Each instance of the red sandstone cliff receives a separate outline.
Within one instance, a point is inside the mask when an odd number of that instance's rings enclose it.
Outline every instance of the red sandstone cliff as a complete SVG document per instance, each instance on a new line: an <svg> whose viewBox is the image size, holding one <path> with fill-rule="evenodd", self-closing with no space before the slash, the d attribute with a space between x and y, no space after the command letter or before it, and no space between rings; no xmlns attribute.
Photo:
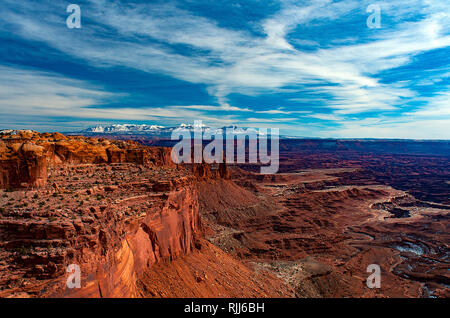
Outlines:
<svg viewBox="0 0 450 318"><path fill-rule="evenodd" d="M100 165L84 165L76 169L83 169L84 173L71 174L73 179L62 185L62 180L67 180L66 169L60 169L58 174L52 173L51 182L58 187L48 186L43 191L17 191L9 193L11 197L25 195L32 206L16 208L2 208L0 219L0 296L15 295L19 290L31 296L48 297L62 296L89 297L138 297L139 293L136 287L137 277L156 263L168 263L191 252L201 234L201 227L198 206L197 191L193 183L194 178L177 169L143 168L137 165L105 167ZM66 268L70 263L81 266L83 289L66 289ZM94 175L115 183L118 172L124 182L118 185L97 185L93 187L87 182ZM26 285L16 285L21 280L25 280Z"/></svg>
<svg viewBox="0 0 450 318"><path fill-rule="evenodd" d="M62 295L70 297L140 297L140 291L136 284L140 275L155 264L160 263L168 263L192 252L195 248L195 243L200 235L201 231L197 202L197 192L192 188L188 187L180 190L173 189L168 195L162 195L158 197L161 201L159 206L152 211L148 211L144 217L128 220L121 220L115 221L109 231L100 232L104 235L98 237L98 249L91 251L93 259L85 258L84 253L80 253L75 256L78 262L82 264L81 269L83 276L84 287L80 289L65 289L65 276L55 286L53 291L42 296L58 296ZM118 234L115 230L119 223L124 235Z"/></svg>

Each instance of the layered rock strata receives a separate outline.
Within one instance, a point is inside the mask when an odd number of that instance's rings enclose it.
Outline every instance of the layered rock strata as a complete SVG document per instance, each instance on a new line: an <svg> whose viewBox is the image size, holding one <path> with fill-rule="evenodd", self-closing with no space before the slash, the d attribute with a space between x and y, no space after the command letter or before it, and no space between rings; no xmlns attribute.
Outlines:
<svg viewBox="0 0 450 318"><path fill-rule="evenodd" d="M0 191L0 297L58 297L137 297L141 295L136 285L137 277L157 263L167 263L192 252L202 232L198 209L197 191L194 183L197 178L188 171L172 163L169 148L149 148L134 143L77 137L66 137L60 134L40 134L29 131L14 131L1 134L0 148L1 186L7 190ZM70 264L80 265L82 288L67 288L66 281L70 273L65 273ZM15 189L11 186L28 187Z"/></svg>
<svg viewBox="0 0 450 318"><path fill-rule="evenodd" d="M103 164L132 163L146 167L153 166L162 166L171 167L175 166L171 158L171 148L155 147L145 147L133 142L129 142L72 136L68 137L58 133L46 133L42 134L32 131L22 130L18 131L0 131L0 188L19 187L44 187L47 181L48 168L64 164Z"/></svg>

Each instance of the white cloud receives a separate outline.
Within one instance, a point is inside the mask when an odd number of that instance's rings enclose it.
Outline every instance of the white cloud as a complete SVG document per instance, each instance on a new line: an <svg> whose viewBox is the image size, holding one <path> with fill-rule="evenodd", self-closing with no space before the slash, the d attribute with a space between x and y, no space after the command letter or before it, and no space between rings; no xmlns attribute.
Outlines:
<svg viewBox="0 0 450 318"><path fill-rule="evenodd" d="M430 119L425 119L403 118L402 121L397 120L390 120L380 121L376 119L371 123L357 121L344 123L339 129L328 129L326 132L326 136L330 137L331 136L338 138L385 138L392 139L396 138L407 139L437 139L441 140L446 139L450 139L450 131L448 128L450 125L450 118L438 119L428 120Z"/></svg>
<svg viewBox="0 0 450 318"><path fill-rule="evenodd" d="M109 100L124 97L120 94L106 92L100 87L96 87L90 83L66 78L52 73L6 67L0 67L0 123L4 127L13 125L15 120L20 127L20 120L25 117L33 121L43 117L66 117L102 120L106 119L115 120L146 120L161 121L161 119L177 122L184 120L194 120L201 118L210 122L218 122L218 119L207 115L194 106L178 107L180 106L157 107L145 106L138 108L123 107L119 108L92 108L93 105L101 105ZM228 123L233 123L231 116L224 116L219 120Z"/></svg>

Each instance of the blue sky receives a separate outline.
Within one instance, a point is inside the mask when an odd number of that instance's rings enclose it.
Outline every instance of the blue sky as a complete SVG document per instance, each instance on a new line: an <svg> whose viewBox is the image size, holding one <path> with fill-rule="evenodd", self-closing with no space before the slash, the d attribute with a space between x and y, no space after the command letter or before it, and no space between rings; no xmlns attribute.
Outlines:
<svg viewBox="0 0 450 318"><path fill-rule="evenodd" d="M450 2L446 0L339 1L243 0L128 1L90 0L68 2L56 0L31 1L2 0L0 6L0 128L28 128L44 131L50 130L69 131L99 124L120 123L138 123L170 125L201 120L210 126L238 125L250 127L277 127L284 134L321 137L366 137L391 138L450 139ZM66 8L71 2L81 6L81 29L69 29L66 25ZM370 14L366 10L371 3L381 7L381 28L368 28L366 21Z"/></svg>

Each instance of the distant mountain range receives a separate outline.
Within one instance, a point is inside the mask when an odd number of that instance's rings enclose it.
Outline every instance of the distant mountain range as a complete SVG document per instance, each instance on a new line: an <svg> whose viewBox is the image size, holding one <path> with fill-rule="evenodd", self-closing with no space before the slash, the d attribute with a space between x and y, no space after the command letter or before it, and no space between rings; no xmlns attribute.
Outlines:
<svg viewBox="0 0 450 318"><path fill-rule="evenodd" d="M227 126L219 128L215 128L204 125L198 126L187 124L181 124L178 126L173 126L169 127L157 125L135 124L115 124L111 125L98 125L94 127L91 127L76 133L70 133L73 134L78 134L90 136L101 135L142 135L163 138L170 138L173 132L181 132L186 131L193 132L195 128L200 129L203 133L220 134L231 133L237 135L241 135L253 133L261 137L266 135L255 128L249 128L234 126ZM270 130L268 130L268 131L270 135Z"/></svg>
<svg viewBox="0 0 450 318"><path fill-rule="evenodd" d="M179 132L186 131L193 132L196 127L201 129L203 133L220 134L231 133L238 136L253 133L261 137L266 136L257 128L241 127L233 125L216 128L204 125L198 126L190 124L181 124L177 126L148 125L146 124L112 124L110 125L98 125L76 132L62 132L67 135L77 135L97 137L106 136L140 136L146 139L171 139L172 132ZM427 142L444 143L448 146L449 140L424 140L377 138L337 138L307 137L280 135L279 138L284 140L289 139L327 140L358 141L374 142L381 141L386 141L409 142L413 141L420 142ZM270 135L270 128L268 132Z"/></svg>

